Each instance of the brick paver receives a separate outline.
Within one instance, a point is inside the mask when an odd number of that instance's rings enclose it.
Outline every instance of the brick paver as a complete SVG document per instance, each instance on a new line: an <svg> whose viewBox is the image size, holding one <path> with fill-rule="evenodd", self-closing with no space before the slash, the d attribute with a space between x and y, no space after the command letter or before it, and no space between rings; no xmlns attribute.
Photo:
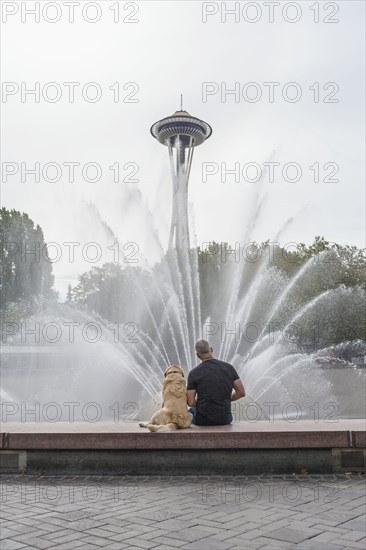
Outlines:
<svg viewBox="0 0 366 550"><path fill-rule="evenodd" d="M82 550L104 549L109 550L137 549L176 550L219 550L296 548L300 550L365 549L365 475L301 476L271 476L211 477L203 476L175 477L43 476L19 475L3 475L1 479L1 527L0 550L46 549L65 550L76 548Z"/></svg>

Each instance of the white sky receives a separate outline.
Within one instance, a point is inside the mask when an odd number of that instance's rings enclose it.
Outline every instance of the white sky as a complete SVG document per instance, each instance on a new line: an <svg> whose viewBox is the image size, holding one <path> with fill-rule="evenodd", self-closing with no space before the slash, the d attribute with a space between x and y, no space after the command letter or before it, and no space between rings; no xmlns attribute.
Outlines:
<svg viewBox="0 0 366 550"><path fill-rule="evenodd" d="M229 15L226 23L221 22L219 13L202 22L202 2L120 2L122 20L138 5L137 23L114 23L111 8L116 2L103 1L98 3L102 18L94 25L83 20L80 7L89 3L81 1L75 8L75 23L68 23L69 13L65 2L57 2L61 19L53 24L23 13L26 22L21 22L22 9L34 7L35 2L2 2L2 10L20 9L2 25L2 80L31 88L39 81L41 89L48 82L57 82L63 91L60 101L52 103L29 96L22 103L20 93L2 99L2 162L26 163L26 167L53 162L99 163L104 173L101 181L93 183L83 181L79 168L74 183L68 182L67 169L63 165L63 177L57 184L43 181L37 184L31 175L22 183L19 172L2 183L2 206L27 212L43 228L47 242L98 242L104 250L112 241L106 223L122 243L135 241L144 255L153 258L157 250L150 237L156 228L166 246L171 209L171 189L167 150L152 139L149 129L152 123L178 110L180 93L184 93L184 106L190 113L207 121L213 128L213 136L195 151L190 182L190 199L198 242L213 240L240 241L257 196L266 198L251 235L250 240L273 239L289 218L294 218L281 235L281 242L311 242L315 235L322 235L331 241L364 246L364 15L364 1L327 2L319 2L320 23L314 23L313 2L296 2L303 14L297 23L286 22L281 14L285 1L276 9L273 23L269 23L269 8L259 1L254 3L263 11L258 23L236 22ZM227 163L228 169L254 161L260 165L269 160L282 163L295 162L302 167L302 178L296 183L285 182L279 175L272 184L266 179L261 186L243 181L235 182L232 175L222 184L219 173L202 182L202 163ZM247 82L256 82L262 88L262 99L255 104L229 95L224 103L218 93L202 101L202 82L225 83L230 90L238 82L241 90ZM86 262L78 251L74 262L69 261L67 248L63 247L61 259L54 266L57 288L63 291L69 282L75 283L78 274L96 264ZM137 184L114 183L110 166L115 163L138 163ZM122 98L133 90L122 90L125 83L134 82L138 84L137 103L114 103L110 85L120 82ZM81 97L80 89L89 82L97 82L103 94L99 102L89 103ZM285 102L281 92L287 82L297 82L302 91L302 99L295 103ZM338 103L325 103L321 100L334 89L322 90L329 81L339 85ZM325 163L338 163L338 183L321 181L332 169L322 170ZM65 82L79 82L74 103L69 103ZM263 82L279 82L273 103L268 102L268 89ZM320 84L320 102L315 103L310 88L316 81ZM309 167L319 162L321 182L316 183ZM113 252L105 252L102 260L113 260ZM55 17L56 9L49 7L48 18ZM323 23L326 15L340 22ZM87 13L92 18L96 12L92 6ZM339 13L332 15L333 6L339 6Z"/></svg>

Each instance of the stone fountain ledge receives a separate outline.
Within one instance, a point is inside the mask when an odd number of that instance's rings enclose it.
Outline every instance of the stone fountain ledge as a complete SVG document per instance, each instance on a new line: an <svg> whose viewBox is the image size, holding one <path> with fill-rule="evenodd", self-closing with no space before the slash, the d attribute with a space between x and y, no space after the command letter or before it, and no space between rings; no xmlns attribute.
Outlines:
<svg viewBox="0 0 366 550"><path fill-rule="evenodd" d="M220 426L206 427L193 425L189 428L166 433L151 433L146 429L139 427L138 422L103 422L91 423L87 422L27 423L16 422L0 424L0 449L7 449L167 449L260 448L344 447L364 447L366 443L366 419L340 419L334 422L303 420L292 422L282 420L249 422L236 422L228 426Z"/></svg>
<svg viewBox="0 0 366 550"><path fill-rule="evenodd" d="M134 422L62 423L4 423L0 425L0 462L3 472L39 472L147 475L212 474L231 475L251 473L299 473L304 468L313 473L333 473L349 471L366 471L366 421L362 419L340 419L335 422L301 420L296 422L263 420L255 422L236 422L229 426L207 427L192 426L188 429L165 433L151 433Z"/></svg>

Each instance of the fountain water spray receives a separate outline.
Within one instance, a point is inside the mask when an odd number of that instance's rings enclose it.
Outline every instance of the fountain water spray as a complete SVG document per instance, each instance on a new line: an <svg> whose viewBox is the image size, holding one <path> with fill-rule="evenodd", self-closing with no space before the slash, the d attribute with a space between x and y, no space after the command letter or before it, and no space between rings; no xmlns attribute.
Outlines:
<svg viewBox="0 0 366 550"><path fill-rule="evenodd" d="M74 339L68 341L65 330L61 342L30 346L32 352L23 345L21 330L2 349L3 357L0 398L6 404L17 407L20 402L47 404L51 402L100 402L105 419L111 416L111 404L121 400L129 419L132 404L134 418L138 411L137 403L145 403L149 397L159 406L162 375L167 365L178 362L187 372L197 364L193 343L197 337L208 336L218 358L234 364L243 380L247 391L254 400L264 405L272 402L280 407L297 402L307 417L312 418L314 403L326 407L329 402L336 402L348 415L364 416L364 399L343 397L346 383L349 397L361 387L361 374L353 369L321 368L316 351L310 353L300 344L294 348L287 334L294 324L303 319L306 333L307 319L320 320L325 324L342 311L357 307L364 295L362 288L329 288L321 284L317 296L307 295L307 287L328 273L330 266L319 257L316 263L312 257L290 276L271 265L262 256L254 268L251 262L230 262L221 264L208 278L195 246L191 248L188 219L188 187L194 149L211 136L212 130L208 124L184 111L182 104L179 111L153 124L150 132L158 142L168 147L171 167L173 190L172 214L168 250L164 250L154 226L152 212L144 218L145 228L159 246L162 257L159 263L146 269L130 269L125 285L129 293L121 294L119 299L128 298L127 305L131 308L128 320L138 327L138 339L118 337L108 324L108 315L101 316L76 304L50 305L47 311L37 313L26 321L28 327L55 325L77 325ZM262 178L256 189L249 219L245 222L242 243L254 242L254 231L261 216L266 197L262 192ZM101 342L88 343L83 336L83 327L97 324L102 328ZM249 324L259 327L257 337L253 339L244 332ZM292 223L291 218L274 235L273 242L278 243L282 232ZM216 332L204 333L202 318L217 328ZM134 199L142 203L143 198L140 192L134 192ZM271 333L269 323L283 327ZM304 296L297 301L292 299L300 290ZM232 334L234 325L239 327L239 333ZM333 379L340 390L333 392ZM120 296L111 294L111 302Z"/></svg>

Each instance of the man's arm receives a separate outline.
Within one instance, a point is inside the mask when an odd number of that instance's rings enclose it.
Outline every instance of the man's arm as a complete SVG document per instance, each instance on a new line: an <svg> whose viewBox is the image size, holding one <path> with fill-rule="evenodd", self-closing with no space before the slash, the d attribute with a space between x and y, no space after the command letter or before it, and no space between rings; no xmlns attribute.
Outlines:
<svg viewBox="0 0 366 550"><path fill-rule="evenodd" d="M245 396L245 390L242 382L240 378L237 378L233 383L233 390L231 396L231 401L235 401Z"/></svg>
<svg viewBox="0 0 366 550"><path fill-rule="evenodd" d="M187 390L186 395L187 393L187 402L188 406L192 407L196 407L196 390L194 389L192 390Z"/></svg>

